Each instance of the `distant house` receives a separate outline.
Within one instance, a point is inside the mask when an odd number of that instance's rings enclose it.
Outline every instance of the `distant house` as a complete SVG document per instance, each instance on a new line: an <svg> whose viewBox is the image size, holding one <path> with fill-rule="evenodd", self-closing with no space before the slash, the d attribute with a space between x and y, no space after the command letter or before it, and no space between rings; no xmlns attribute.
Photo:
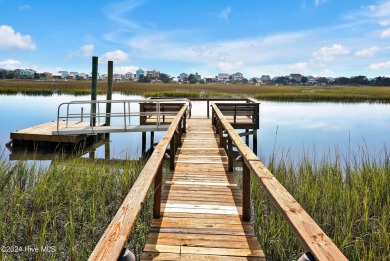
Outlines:
<svg viewBox="0 0 390 261"><path fill-rule="evenodd" d="M102 74L100 78L102 79L100 80L108 80L108 75L106 74Z"/></svg>
<svg viewBox="0 0 390 261"><path fill-rule="evenodd" d="M215 83L218 78L217 77L217 76L212 75L208 75L204 77L205 84L206 83L211 84L211 83Z"/></svg>
<svg viewBox="0 0 390 261"><path fill-rule="evenodd" d="M141 75L145 75L145 71L141 69L138 69L136 72L136 77L135 75L136 79L139 79Z"/></svg>
<svg viewBox="0 0 390 261"><path fill-rule="evenodd" d="M290 74L290 80L298 82L301 82L302 76L301 74Z"/></svg>
<svg viewBox="0 0 390 261"><path fill-rule="evenodd" d="M88 75L84 73L80 73L79 75L79 79L82 80L87 80L88 79Z"/></svg>
<svg viewBox="0 0 390 261"><path fill-rule="evenodd" d="M31 69L16 69L15 71L14 69L15 76L16 78L25 79L33 79L34 77L34 73L35 75L36 71Z"/></svg>
<svg viewBox="0 0 390 261"><path fill-rule="evenodd" d="M69 72L68 76L65 78L75 80L77 77L78 79L79 73L77 72Z"/></svg>
<svg viewBox="0 0 390 261"><path fill-rule="evenodd" d="M57 72L63 76L63 78L66 78L69 74L69 72L67 71L59 71Z"/></svg>
<svg viewBox="0 0 390 261"><path fill-rule="evenodd" d="M43 75L45 75L46 78L52 78L52 75L54 75L50 72L44 72Z"/></svg>
<svg viewBox="0 0 390 261"><path fill-rule="evenodd" d="M271 82L271 77L268 75L262 75L260 79L262 83L267 83Z"/></svg>
<svg viewBox="0 0 390 261"><path fill-rule="evenodd" d="M160 71L152 70L154 71L146 71L146 76L153 80L155 80L159 79L160 75Z"/></svg>
<svg viewBox="0 0 390 261"><path fill-rule="evenodd" d="M313 85L317 84L317 78L316 78L312 76L307 76L307 84L312 85Z"/></svg>
<svg viewBox="0 0 390 261"><path fill-rule="evenodd" d="M188 74L184 73L182 73L177 77L179 82L187 82L188 78Z"/></svg>
<svg viewBox="0 0 390 261"><path fill-rule="evenodd" d="M55 80L61 80L65 79L65 76L63 74L59 73L53 73L52 75L52 79Z"/></svg>
<svg viewBox="0 0 390 261"><path fill-rule="evenodd" d="M113 81L116 82L122 82L124 79L124 75L122 74L113 74Z"/></svg>
<svg viewBox="0 0 390 261"><path fill-rule="evenodd" d="M228 73L218 73L218 81L221 82L226 83L224 82L229 82L229 80L230 78Z"/></svg>
<svg viewBox="0 0 390 261"><path fill-rule="evenodd" d="M244 78L242 73L238 72L235 73L231 75L231 80L236 81L242 81Z"/></svg>
<svg viewBox="0 0 390 261"><path fill-rule="evenodd" d="M132 81L134 78L134 74L130 72L127 72L125 75L125 80L128 81Z"/></svg>

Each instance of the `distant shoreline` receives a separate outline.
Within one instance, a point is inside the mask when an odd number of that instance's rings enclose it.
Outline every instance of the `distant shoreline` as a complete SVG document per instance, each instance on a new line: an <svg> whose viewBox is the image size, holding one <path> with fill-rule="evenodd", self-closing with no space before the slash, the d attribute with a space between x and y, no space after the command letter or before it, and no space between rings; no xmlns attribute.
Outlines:
<svg viewBox="0 0 390 261"><path fill-rule="evenodd" d="M271 101L306 102L369 102L390 103L390 87L386 86L321 86L299 85L284 85L280 86L272 85L263 85L259 86L249 85L195 84L159 83L117 82L113 82L113 91L125 94L141 95L147 97L181 97L196 98L200 97L204 98L229 97L233 98L244 97L252 97L260 100ZM43 81L21 80L0 80L0 94L11 95L21 94L30 95L44 95L46 96L55 94L86 95L90 94L91 81ZM98 94L105 94L107 81L98 81Z"/></svg>

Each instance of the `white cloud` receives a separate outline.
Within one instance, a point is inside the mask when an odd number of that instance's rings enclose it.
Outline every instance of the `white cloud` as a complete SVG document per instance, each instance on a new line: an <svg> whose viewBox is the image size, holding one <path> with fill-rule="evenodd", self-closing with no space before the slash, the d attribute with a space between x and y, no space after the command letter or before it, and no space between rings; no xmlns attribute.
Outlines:
<svg viewBox="0 0 390 261"><path fill-rule="evenodd" d="M230 14L232 10L231 11L231 7L226 7L228 8L223 9L221 13L219 14L218 15L219 18L228 22L229 20L229 14Z"/></svg>
<svg viewBox="0 0 390 261"><path fill-rule="evenodd" d="M373 46L373 47L365 49L363 49L359 51L355 52L355 55L359 57L374 57L375 55L379 50L379 48L375 46Z"/></svg>
<svg viewBox="0 0 390 261"><path fill-rule="evenodd" d="M387 29L383 31L382 31L380 36L382 37L380 38L389 38L390 36L390 28Z"/></svg>
<svg viewBox="0 0 390 261"><path fill-rule="evenodd" d="M380 23L379 24L382 26L389 26L390 24L390 20L383 20L378 22Z"/></svg>
<svg viewBox="0 0 390 261"><path fill-rule="evenodd" d="M137 66L129 65L131 66L114 66L114 70L113 68L114 73L122 74L126 74L124 73L130 72L134 73L140 68Z"/></svg>
<svg viewBox="0 0 390 261"><path fill-rule="evenodd" d="M324 47L322 48L318 51L313 53L313 55L312 55L315 59L323 61L330 61L334 59L336 57L334 56L344 55L349 53L349 50L339 44L333 44L333 46L329 47Z"/></svg>
<svg viewBox="0 0 390 261"><path fill-rule="evenodd" d="M368 9L370 12L369 16L378 17L389 17L390 15L390 1L387 1L380 5L372 5L368 6Z"/></svg>
<svg viewBox="0 0 390 261"><path fill-rule="evenodd" d="M121 25L121 26L125 26L128 30L139 31L149 31L148 29L131 20L127 18L130 17L129 13L138 7L144 4L144 1L140 0L131 0L129 1L121 2L110 5L106 8L108 17L111 20Z"/></svg>
<svg viewBox="0 0 390 261"><path fill-rule="evenodd" d="M308 67L308 63L304 62L298 62L300 63L290 64L285 67L286 70L291 72L293 73L295 72L300 73L305 71Z"/></svg>
<svg viewBox="0 0 390 261"><path fill-rule="evenodd" d="M36 49L36 45L34 44L30 35L23 35L15 31L11 26L5 25L1 25L0 28L0 49L6 49L17 48L21 49L34 50Z"/></svg>
<svg viewBox="0 0 390 261"><path fill-rule="evenodd" d="M383 63L371 64L369 67L370 69L375 70L382 70L390 68L390 61Z"/></svg>
<svg viewBox="0 0 390 261"><path fill-rule="evenodd" d="M91 56L93 52L94 48L94 45L90 44L86 45L84 45L79 48L82 54L82 55L87 56Z"/></svg>
<svg viewBox="0 0 390 261"><path fill-rule="evenodd" d="M241 61L232 62L230 61L219 61L216 65L215 67L220 70L223 71L230 71L237 70L241 69L244 65L245 64Z"/></svg>
<svg viewBox="0 0 390 261"><path fill-rule="evenodd" d="M0 68L10 70L16 69L21 67L20 66L23 64L19 61L10 59L8 60L7 60L0 62Z"/></svg>
<svg viewBox="0 0 390 261"><path fill-rule="evenodd" d="M7 59L9 60L0 61L0 68L5 69L11 70L18 69L31 69L39 71L43 69L39 67L39 66L35 64L27 63L12 59Z"/></svg>
<svg viewBox="0 0 390 261"><path fill-rule="evenodd" d="M118 64L127 60L128 60L128 54L120 50L115 50L117 51L107 52L101 56L101 62L113 61L113 62Z"/></svg>

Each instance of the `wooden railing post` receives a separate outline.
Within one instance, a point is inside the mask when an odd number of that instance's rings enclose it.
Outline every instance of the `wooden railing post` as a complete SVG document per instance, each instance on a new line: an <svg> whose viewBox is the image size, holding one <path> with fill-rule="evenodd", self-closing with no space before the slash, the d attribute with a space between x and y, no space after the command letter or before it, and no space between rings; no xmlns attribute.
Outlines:
<svg viewBox="0 0 390 261"><path fill-rule="evenodd" d="M209 120L209 108L210 104L209 106L210 101L208 99L207 101L207 117Z"/></svg>
<svg viewBox="0 0 390 261"><path fill-rule="evenodd" d="M229 135L228 137L228 171L232 172L233 170L233 155L232 140Z"/></svg>
<svg viewBox="0 0 390 261"><path fill-rule="evenodd" d="M156 174L154 182L154 198L153 213L153 217L156 218L160 218L161 202L162 181L162 163L160 163L159 168Z"/></svg>
<svg viewBox="0 0 390 261"><path fill-rule="evenodd" d="M219 129L218 133L219 131L220 146L223 146L224 148L223 144L224 146L223 139L223 126L219 118L219 123L218 125Z"/></svg>
<svg viewBox="0 0 390 261"><path fill-rule="evenodd" d="M187 114L185 111L183 121L183 132L186 133L186 120Z"/></svg>
<svg viewBox="0 0 390 261"><path fill-rule="evenodd" d="M170 170L174 170L175 168L174 162L175 158L175 140L174 136L173 136L170 141Z"/></svg>
<svg viewBox="0 0 390 261"><path fill-rule="evenodd" d="M242 214L242 220L245 221L250 221L251 216L250 211L250 170L244 160L243 165L243 172L242 185L243 195Z"/></svg>

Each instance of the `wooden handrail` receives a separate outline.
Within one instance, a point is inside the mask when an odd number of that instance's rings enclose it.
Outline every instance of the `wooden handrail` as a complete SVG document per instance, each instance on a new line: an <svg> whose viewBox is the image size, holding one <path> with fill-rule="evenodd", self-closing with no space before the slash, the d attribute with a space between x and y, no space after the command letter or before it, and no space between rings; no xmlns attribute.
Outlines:
<svg viewBox="0 0 390 261"><path fill-rule="evenodd" d="M168 145L174 137L177 128L181 128L180 126L185 116L188 105L185 105L179 112L173 121L146 164L114 217L106 230L98 242L88 260L117 260L128 239L142 206L146 196L153 181L161 172L161 164ZM156 196L161 200L161 195L155 195L155 205L156 203ZM159 210L159 204L154 211ZM160 189L155 191L161 191L161 184ZM159 176L157 179L160 180Z"/></svg>
<svg viewBox="0 0 390 261"><path fill-rule="evenodd" d="M318 260L348 260L327 235L323 231L292 196L280 183L267 168L263 163L251 150L245 143L226 119L216 104L212 104L213 113L216 118L213 122L217 121L221 132L226 129L229 138L235 144L240 154L243 158L245 166L251 171L258 180L278 210L287 222L292 230L300 241L305 250L309 252ZM248 191L243 191L243 193L248 193ZM244 205L248 205L247 203L243 202ZM243 209L244 212L249 210Z"/></svg>

